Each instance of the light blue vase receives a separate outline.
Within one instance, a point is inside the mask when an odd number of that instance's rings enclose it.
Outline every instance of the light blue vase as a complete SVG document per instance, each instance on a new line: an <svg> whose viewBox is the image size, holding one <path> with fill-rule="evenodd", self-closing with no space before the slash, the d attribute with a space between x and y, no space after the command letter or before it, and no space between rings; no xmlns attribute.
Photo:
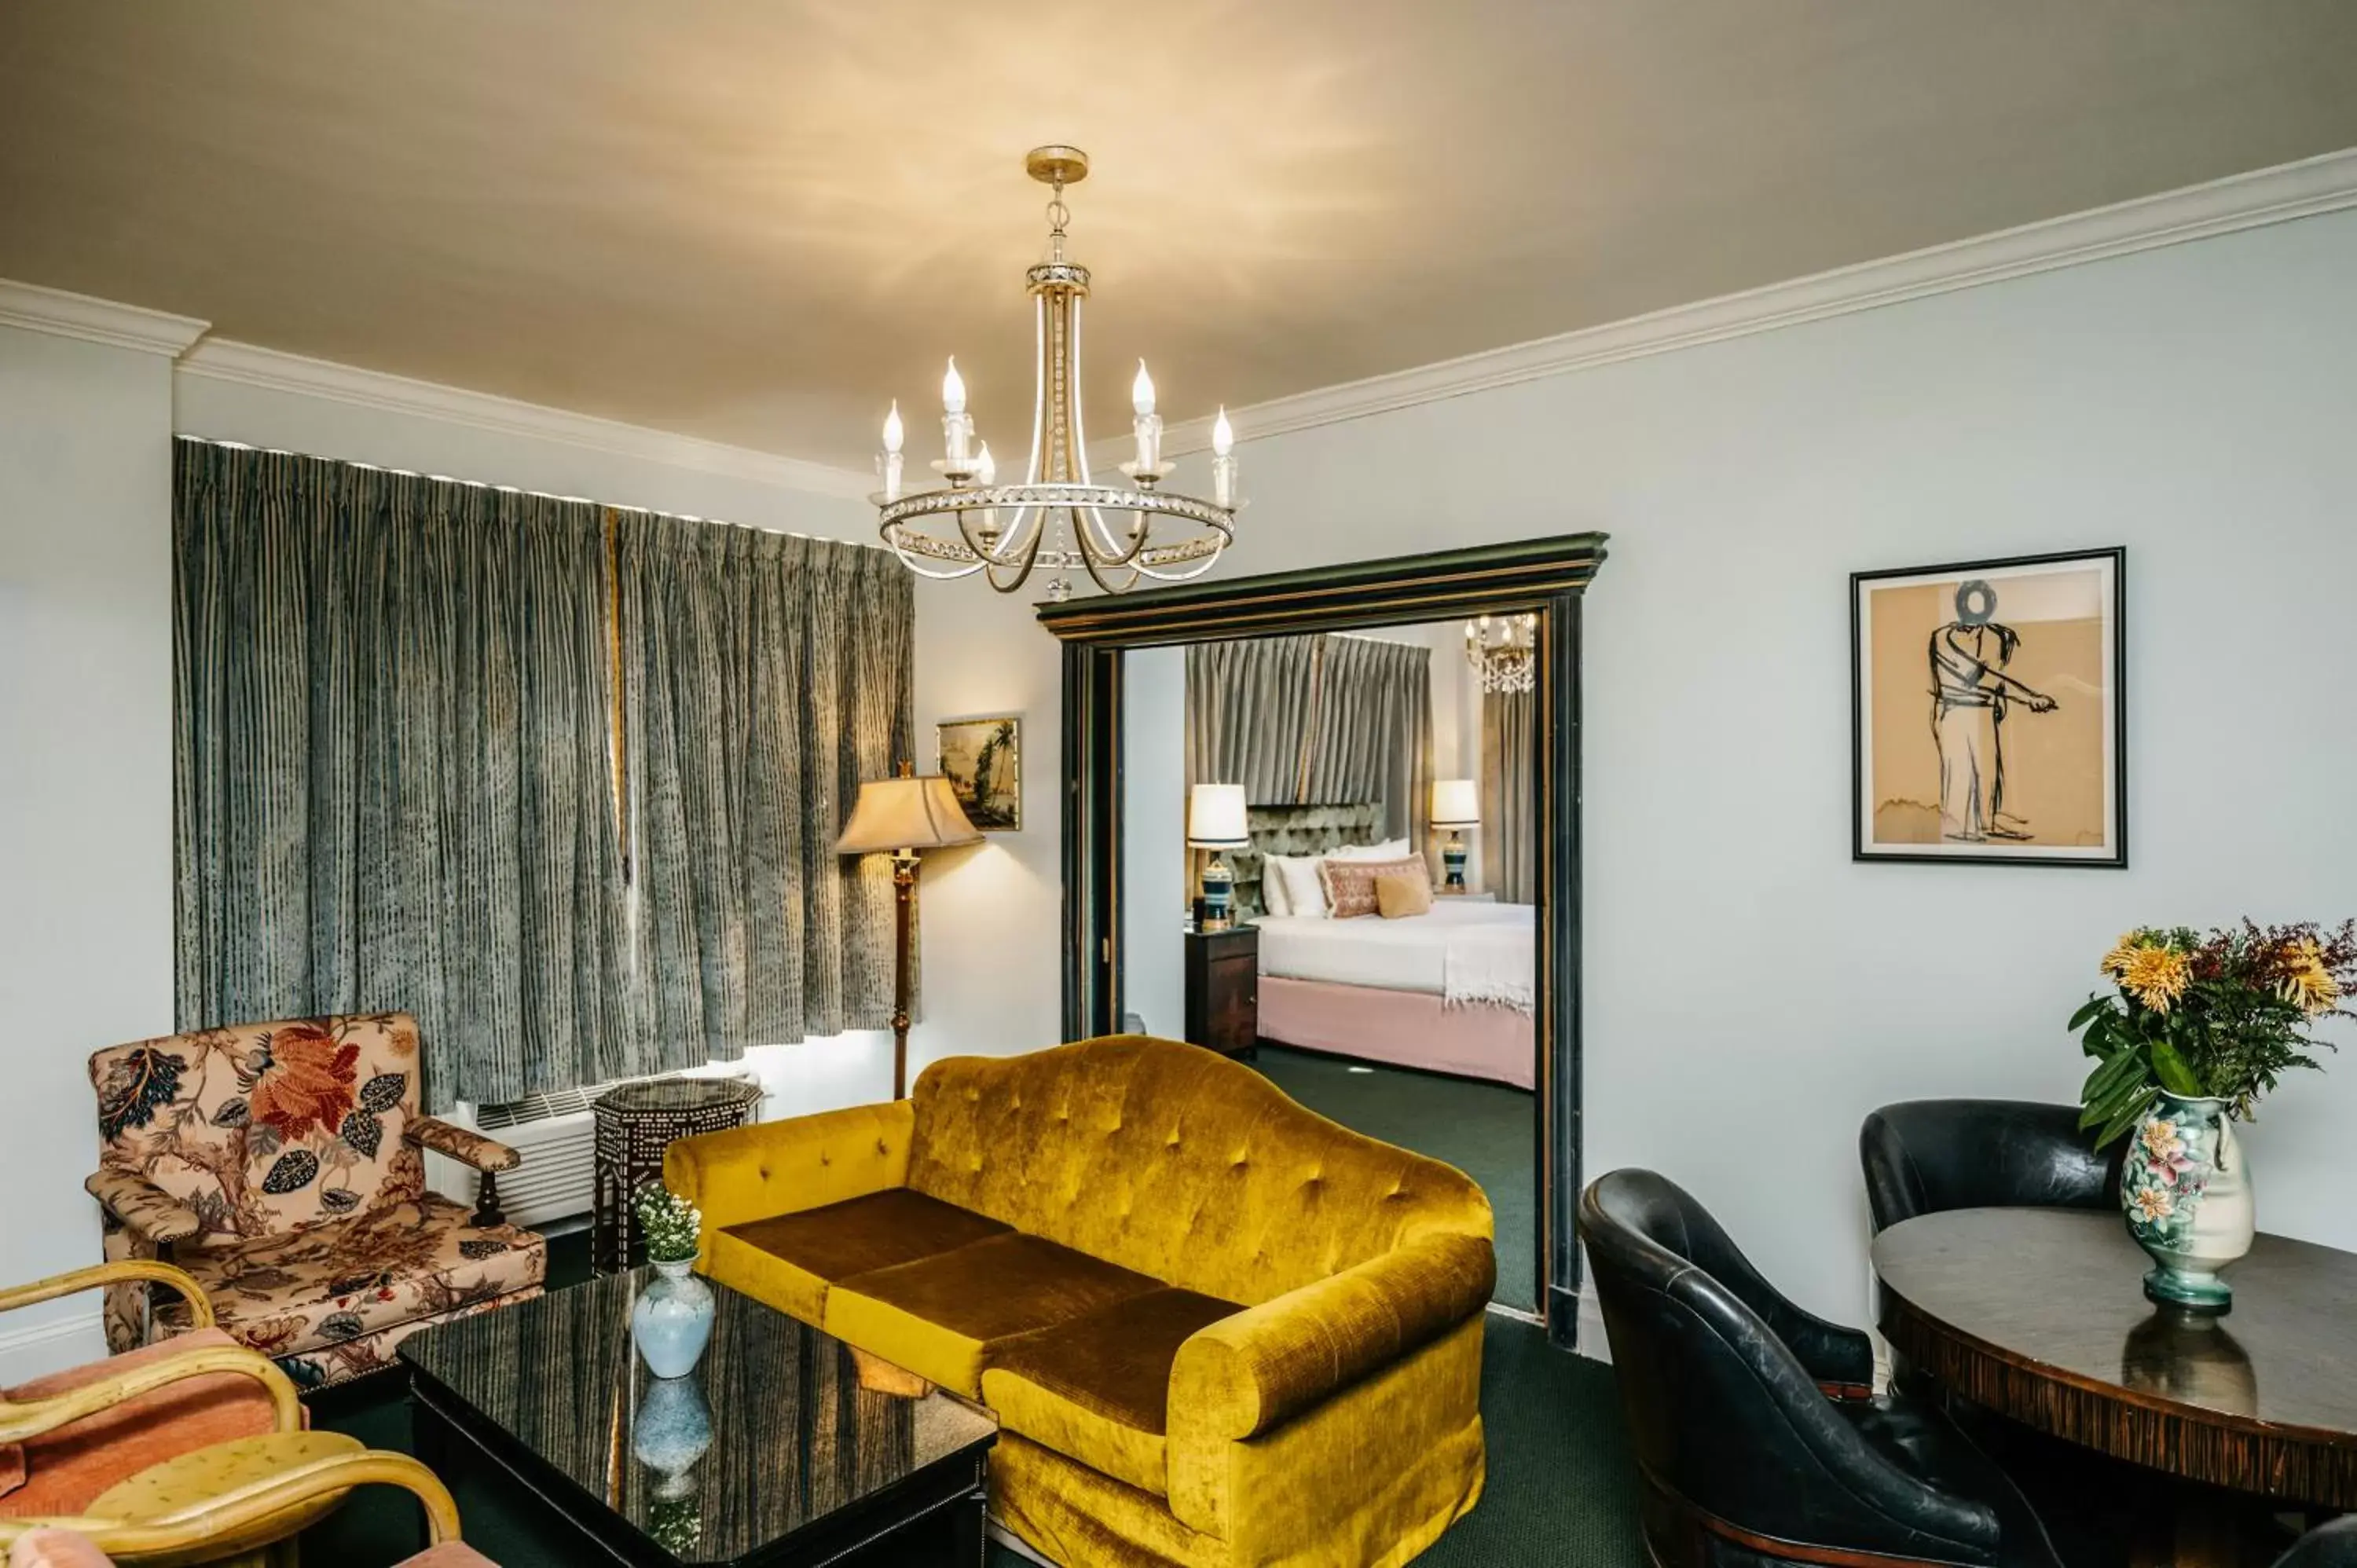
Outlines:
<svg viewBox="0 0 2357 1568"><path fill-rule="evenodd" d="M694 1260L653 1262L657 1276L646 1283L633 1306L631 1316L633 1337L650 1370L659 1379L682 1379L694 1369L710 1339L715 1314L715 1297L709 1286L693 1273Z"/></svg>

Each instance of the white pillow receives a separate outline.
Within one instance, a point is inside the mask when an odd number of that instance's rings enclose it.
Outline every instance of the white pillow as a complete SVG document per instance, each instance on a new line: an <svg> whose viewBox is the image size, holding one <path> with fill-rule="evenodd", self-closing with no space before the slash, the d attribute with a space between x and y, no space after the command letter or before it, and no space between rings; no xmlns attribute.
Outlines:
<svg viewBox="0 0 2357 1568"><path fill-rule="evenodd" d="M1409 856L1408 840L1403 837L1366 845L1348 846L1332 851L1326 858L1346 861L1373 861L1404 859Z"/></svg>
<svg viewBox="0 0 2357 1568"><path fill-rule="evenodd" d="M1277 865L1277 875L1283 879L1288 912L1296 918L1325 918L1329 911L1327 897L1318 872L1320 856L1269 856L1264 864Z"/></svg>
<svg viewBox="0 0 2357 1568"><path fill-rule="evenodd" d="M1285 881L1278 864L1284 857L1265 854L1262 861L1261 894L1264 914L1274 917L1283 917L1292 912Z"/></svg>

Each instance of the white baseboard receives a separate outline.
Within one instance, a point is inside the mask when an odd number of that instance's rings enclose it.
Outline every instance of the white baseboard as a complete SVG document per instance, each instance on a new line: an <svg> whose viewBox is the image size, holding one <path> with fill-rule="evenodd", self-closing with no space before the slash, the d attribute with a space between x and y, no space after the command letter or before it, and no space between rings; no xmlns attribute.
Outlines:
<svg viewBox="0 0 2357 1568"><path fill-rule="evenodd" d="M1601 1314L1600 1304L1590 1283L1584 1280L1581 1284L1577 1313L1577 1347L1580 1354L1608 1364L1611 1360L1609 1341Z"/></svg>
<svg viewBox="0 0 2357 1568"><path fill-rule="evenodd" d="M100 1359L106 1354L102 1315L96 1307L80 1307L76 1310L17 1327L0 1329L0 1387L11 1386L43 1374Z"/></svg>

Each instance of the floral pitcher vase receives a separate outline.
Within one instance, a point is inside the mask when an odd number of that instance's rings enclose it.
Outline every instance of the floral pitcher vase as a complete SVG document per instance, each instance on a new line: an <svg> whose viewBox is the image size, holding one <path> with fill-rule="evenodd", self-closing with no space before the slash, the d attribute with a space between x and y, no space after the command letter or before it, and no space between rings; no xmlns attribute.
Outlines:
<svg viewBox="0 0 2357 1568"><path fill-rule="evenodd" d="M2254 1197L2248 1174L2223 1099L2181 1097L2163 1091L2136 1125L2122 1172L2121 1197L2129 1231L2157 1264L2145 1277L2144 1289L2150 1299L2222 1313L2231 1306L2232 1291L2219 1272L2248 1252L2255 1234Z"/></svg>

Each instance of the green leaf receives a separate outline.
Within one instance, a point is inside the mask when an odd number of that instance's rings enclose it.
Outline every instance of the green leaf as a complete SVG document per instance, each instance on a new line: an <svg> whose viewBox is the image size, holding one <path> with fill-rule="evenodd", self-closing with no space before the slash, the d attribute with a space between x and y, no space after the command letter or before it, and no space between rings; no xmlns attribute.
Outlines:
<svg viewBox="0 0 2357 1568"><path fill-rule="evenodd" d="M2124 1135L2133 1128L2157 1096L2157 1091L2146 1085L2138 1090L2121 1111L2104 1124L2095 1140L2095 1147L2102 1148Z"/></svg>
<svg viewBox="0 0 2357 1568"><path fill-rule="evenodd" d="M2067 1027L2074 1033L2099 1015L2110 1012L2112 997L2105 993L2095 993L2072 1015Z"/></svg>
<svg viewBox="0 0 2357 1568"><path fill-rule="evenodd" d="M2202 1082L2173 1044L2164 1038L2157 1038L2149 1044L2148 1052L2154 1074L2162 1088L2175 1095L2199 1098L2207 1094Z"/></svg>
<svg viewBox="0 0 2357 1568"><path fill-rule="evenodd" d="M2087 1079L2082 1093L2083 1101L2093 1103L2115 1097L2123 1087L2142 1080L2146 1071L2146 1065L2136 1051L2122 1048L2112 1053Z"/></svg>

